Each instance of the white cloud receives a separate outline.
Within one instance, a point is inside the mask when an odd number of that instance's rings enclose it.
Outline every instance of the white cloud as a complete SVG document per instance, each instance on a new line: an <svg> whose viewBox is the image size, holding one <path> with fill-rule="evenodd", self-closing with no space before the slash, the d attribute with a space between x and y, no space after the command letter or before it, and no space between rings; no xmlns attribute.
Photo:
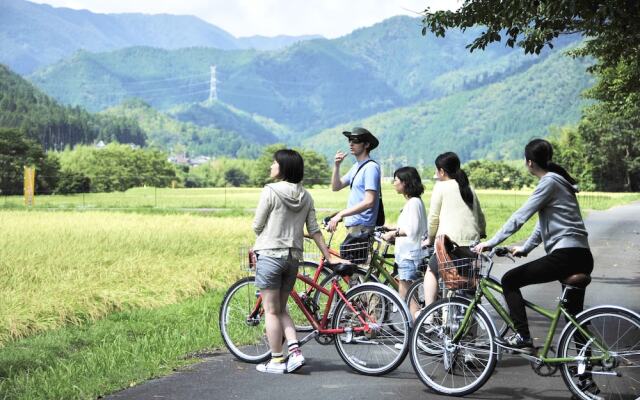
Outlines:
<svg viewBox="0 0 640 400"><path fill-rule="evenodd" d="M396 15L409 15L416 16L428 6L432 9L452 9L460 5L460 0L277 0L134 0L31 0L37 3L45 3L53 6L77 9L87 9L96 13L136 13L157 14L162 13L198 16L204 20L217 26L236 36L264 35L271 36L283 34L290 35L319 34L331 38L344 35L358 28L371 25Z"/></svg>

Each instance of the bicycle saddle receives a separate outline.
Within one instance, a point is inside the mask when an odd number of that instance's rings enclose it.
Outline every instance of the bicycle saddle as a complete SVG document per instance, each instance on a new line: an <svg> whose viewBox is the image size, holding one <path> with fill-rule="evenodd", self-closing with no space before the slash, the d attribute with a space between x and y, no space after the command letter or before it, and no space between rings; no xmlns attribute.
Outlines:
<svg viewBox="0 0 640 400"><path fill-rule="evenodd" d="M342 276L352 276L355 271L356 267L356 265L354 264L338 263L336 264L331 264L330 263L329 268L333 270L335 274Z"/></svg>
<svg viewBox="0 0 640 400"><path fill-rule="evenodd" d="M561 283L570 286L578 288L586 288L590 284L591 278L589 274L582 273L578 273L569 276L561 280Z"/></svg>

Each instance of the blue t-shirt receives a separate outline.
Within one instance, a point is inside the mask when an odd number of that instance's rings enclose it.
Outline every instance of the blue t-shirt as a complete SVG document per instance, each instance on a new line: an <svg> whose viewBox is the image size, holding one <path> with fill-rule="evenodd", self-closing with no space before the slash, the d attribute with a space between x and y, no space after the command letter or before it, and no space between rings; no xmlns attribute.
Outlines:
<svg viewBox="0 0 640 400"><path fill-rule="evenodd" d="M348 200L347 208L350 208L364 200L365 192L369 190L375 191L378 196L382 187L380 185L381 175L380 168L378 164L372 161L367 162L369 159L365 159L352 166L348 173L342 177L342 182L350 185L353 181ZM344 222L347 227L358 225L371 226L375 226L377 217L379 201L376 200L373 207L355 215L345 217ZM367 163L357 174L354 179L357 170L366 161Z"/></svg>

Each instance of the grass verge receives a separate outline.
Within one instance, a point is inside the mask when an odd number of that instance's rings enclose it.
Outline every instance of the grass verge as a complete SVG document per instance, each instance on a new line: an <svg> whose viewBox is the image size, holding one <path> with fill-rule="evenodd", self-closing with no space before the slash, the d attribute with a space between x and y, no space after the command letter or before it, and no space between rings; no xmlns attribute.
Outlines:
<svg viewBox="0 0 640 400"><path fill-rule="evenodd" d="M224 291L216 290L180 303L155 309L114 313L97 322L62 328L8 343L0 351L0 399L92 399L167 373L179 367L193 363L195 358L184 357L188 354L222 346L217 320L219 307Z"/></svg>

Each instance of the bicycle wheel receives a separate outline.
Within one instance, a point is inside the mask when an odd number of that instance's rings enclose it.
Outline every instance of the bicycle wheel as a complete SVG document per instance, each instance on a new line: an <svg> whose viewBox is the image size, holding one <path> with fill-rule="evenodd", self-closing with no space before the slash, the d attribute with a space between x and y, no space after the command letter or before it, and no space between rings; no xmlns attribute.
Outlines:
<svg viewBox="0 0 640 400"><path fill-rule="evenodd" d="M609 356L601 361L579 363L575 362L561 365L560 370L565 383L571 392L579 399L636 399L640 397L640 316L632 311L617 306L603 306L588 310L580 315L577 319L578 324L590 333L601 346L605 349ZM574 325L569 325L563 330L559 344L559 356L563 358L583 356L588 357L606 357L606 353L592 340L586 340Z"/></svg>
<svg viewBox="0 0 640 400"><path fill-rule="evenodd" d="M288 302L288 310L291 317L298 332L313 331L313 326L309 324L309 322L304 314L290 296ZM317 263L306 261L300 262L298 273L313 279L315 273L318 267ZM298 293L307 293L311 287L304 281L297 279L294 286L294 290ZM331 272L329 269L323 267L319 274L317 282L322 282L328 279ZM318 292L312 289L311 293L316 293Z"/></svg>
<svg viewBox="0 0 640 400"><path fill-rule="evenodd" d="M338 353L348 366L363 375L381 375L392 371L400 365L408 353L408 333L410 329L409 317L399 297L389 289L379 284L371 284L365 283L349 291L346 295L348 303L341 301L337 305L333 323L334 328L345 328L345 333L337 335L335 342ZM358 317L362 318L369 326L369 331L355 331L364 327ZM391 304L400 311L394 313L390 313L386 311ZM401 329L393 329L394 325L401 326Z"/></svg>
<svg viewBox="0 0 640 400"><path fill-rule="evenodd" d="M219 315L219 325L223 340L226 346L235 357L243 361L251 363L258 363L266 361L270 356L270 350L266 336L264 314L261 306L257 306L260 290L255 285L255 277L246 277L233 284L224 296Z"/></svg>
<svg viewBox="0 0 640 400"><path fill-rule="evenodd" d="M419 309L425 308L424 289L424 279L419 279L414 281L410 287L407 293L405 300L408 305L410 305L411 301L415 301L418 305Z"/></svg>
<svg viewBox="0 0 640 400"><path fill-rule="evenodd" d="M432 390L441 394L459 396L463 396L474 392L484 385L491 375L496 365L496 346L493 341L495 333L487 314L477 309L471 313L466 327L459 340L455 344L452 340L460 328L470 304L466 298L455 297L435 302L422 311L415 322L410 341L411 359L413 367L421 381Z"/></svg>
<svg viewBox="0 0 640 400"><path fill-rule="evenodd" d="M366 271L362 269L358 268L351 277L348 282L341 278L338 283L343 292L347 292L348 290L365 282ZM328 296L317 290L315 290L313 296L313 300L318 309L317 318L318 318L324 313L327 301L328 301ZM320 286L328 290L331 290L332 280L335 275L331 274L327 274L320 282ZM337 301L337 295L334 299L332 307L329 312L329 319L333 315Z"/></svg>

